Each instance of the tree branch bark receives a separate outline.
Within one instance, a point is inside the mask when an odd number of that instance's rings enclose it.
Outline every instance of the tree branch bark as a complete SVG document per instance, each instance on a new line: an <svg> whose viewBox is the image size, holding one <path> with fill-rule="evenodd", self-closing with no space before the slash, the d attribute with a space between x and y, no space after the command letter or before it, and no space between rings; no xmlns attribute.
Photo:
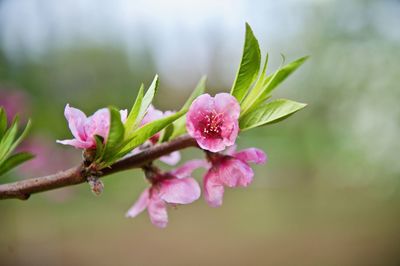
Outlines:
<svg viewBox="0 0 400 266"><path fill-rule="evenodd" d="M0 185L0 199L8 199L15 198L25 200L29 198L31 194L38 193L59 188L78 184L86 182L86 178L82 173L84 166L82 164L72 168L51 175L27 179L20 181ZM102 169L102 177L118 172L134 168L139 168L143 165L169 153L189 147L197 147L196 141L188 135L185 135L168 142L156 145L145 150L140 153L122 159L114 164L109 168Z"/></svg>

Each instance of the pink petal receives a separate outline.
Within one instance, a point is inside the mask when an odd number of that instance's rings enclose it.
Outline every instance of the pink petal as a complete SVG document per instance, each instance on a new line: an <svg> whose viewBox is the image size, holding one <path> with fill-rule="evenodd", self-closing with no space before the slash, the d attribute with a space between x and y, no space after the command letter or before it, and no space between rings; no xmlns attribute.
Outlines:
<svg viewBox="0 0 400 266"><path fill-rule="evenodd" d="M234 153L234 157L241 160L245 162L252 162L258 164L262 164L266 162L267 158L266 159L266 155L262 150L255 148L249 148L240 151L235 154Z"/></svg>
<svg viewBox="0 0 400 266"><path fill-rule="evenodd" d="M81 140L86 140L86 133L85 135L84 125L86 121L87 117L86 116L83 112L78 109L70 107L69 104L67 104L64 111L64 114L69 125L71 132L76 139Z"/></svg>
<svg viewBox="0 0 400 266"><path fill-rule="evenodd" d="M125 216L127 217L131 217L132 218L136 216L146 209L146 208L149 203L149 189L145 189L142 193L139 198L135 203L127 212Z"/></svg>
<svg viewBox="0 0 400 266"><path fill-rule="evenodd" d="M201 137L200 138L196 138L196 140L201 149L207 150L213 152L218 152L224 150L226 146L223 139L217 139Z"/></svg>
<svg viewBox="0 0 400 266"><path fill-rule="evenodd" d="M94 135L98 135L102 137L106 140L107 139L110 125L110 114L108 109L106 108L102 108L97 111L91 116L88 118L85 124L85 131L87 136L95 142L94 139Z"/></svg>
<svg viewBox="0 0 400 266"><path fill-rule="evenodd" d="M180 161L181 157L179 152L177 151L176 151L164 156L160 157L160 161L161 161L169 165L175 165Z"/></svg>
<svg viewBox="0 0 400 266"><path fill-rule="evenodd" d="M198 124L203 119L205 115L212 112L214 108L214 99L208 94L202 94L194 100L187 113L186 126L188 133L193 137L197 138L195 135L197 130Z"/></svg>
<svg viewBox="0 0 400 266"><path fill-rule="evenodd" d="M124 110L120 110L120 114L122 123L125 123L128 115L128 113L127 109L122 109Z"/></svg>
<svg viewBox="0 0 400 266"><path fill-rule="evenodd" d="M160 198L158 194L154 189L148 203L147 209L150 217L151 222L156 226L161 228L165 228L168 222L168 216L166 207L167 207L165 202L161 199Z"/></svg>
<svg viewBox="0 0 400 266"><path fill-rule="evenodd" d="M201 192L200 187L195 179L191 178L185 178L181 179L173 178L174 179L169 179L162 181L160 191L160 196L163 201L170 203L183 204L187 204L191 203L199 198Z"/></svg>
<svg viewBox="0 0 400 266"><path fill-rule="evenodd" d="M94 147L92 146L94 145L90 142L84 142L79 140L73 139L69 139L71 140L56 140L56 142L65 145L70 145L76 148L81 149L86 149Z"/></svg>
<svg viewBox="0 0 400 266"><path fill-rule="evenodd" d="M226 118L224 124L221 128L222 132L221 135L223 138L224 145L229 146L234 145L239 132L239 127L238 120L233 120L230 118Z"/></svg>
<svg viewBox="0 0 400 266"><path fill-rule="evenodd" d="M191 176L192 172L196 169L201 167L205 168L209 168L211 166L210 165L206 160L196 159L197 160L192 160L187 162L178 168L174 170L170 171L170 173L178 178L183 178Z"/></svg>
<svg viewBox="0 0 400 266"><path fill-rule="evenodd" d="M254 173L250 166L246 163L238 159L233 158L223 159L218 168L218 172L219 178L223 184L229 187L244 187L249 185L252 181Z"/></svg>
<svg viewBox="0 0 400 266"><path fill-rule="evenodd" d="M220 181L218 180L218 176L214 169L210 169L207 173L204 178L204 193L206 202L212 207L218 207L222 205L224 192L224 188Z"/></svg>
<svg viewBox="0 0 400 266"><path fill-rule="evenodd" d="M218 113L222 113L227 114L233 119L238 119L240 115L240 106L236 98L231 95L227 93L220 93L215 95L215 108Z"/></svg>
<svg viewBox="0 0 400 266"><path fill-rule="evenodd" d="M234 155L237 148L237 145L233 145L228 147L227 147L225 151L224 152L225 155L233 156Z"/></svg>

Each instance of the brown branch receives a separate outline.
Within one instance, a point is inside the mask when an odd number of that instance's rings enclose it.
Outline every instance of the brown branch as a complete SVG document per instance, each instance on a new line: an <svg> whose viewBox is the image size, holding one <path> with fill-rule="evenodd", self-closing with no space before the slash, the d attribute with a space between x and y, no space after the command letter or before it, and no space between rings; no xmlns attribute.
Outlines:
<svg viewBox="0 0 400 266"><path fill-rule="evenodd" d="M42 192L59 188L78 184L86 182L86 177L82 174L83 164L55 174L41 177L33 178L6 184L0 185L0 199L5 199L16 198L24 200L29 198L31 194ZM168 142L156 145L143 151L142 152L123 159L117 162L110 167L102 170L102 176L108 175L125 170L134 168L138 168L145 164L169 153L189 147L197 147L196 141L188 135L186 135Z"/></svg>

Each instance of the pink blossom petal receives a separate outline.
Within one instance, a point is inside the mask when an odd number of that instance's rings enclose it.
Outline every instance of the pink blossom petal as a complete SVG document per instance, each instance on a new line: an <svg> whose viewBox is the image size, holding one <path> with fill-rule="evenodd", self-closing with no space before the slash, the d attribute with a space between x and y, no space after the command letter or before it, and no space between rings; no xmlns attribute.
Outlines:
<svg viewBox="0 0 400 266"><path fill-rule="evenodd" d="M221 139L216 139L200 137L201 138L196 138L196 140L201 149L207 150L213 152L218 152L224 150L226 146L224 143L225 142Z"/></svg>
<svg viewBox="0 0 400 266"><path fill-rule="evenodd" d="M187 204L191 203L199 198L201 192L200 187L195 179L191 178L186 178L180 179L174 178L172 179L167 179L162 181L160 191L160 198L166 202L170 203L183 204Z"/></svg>
<svg viewBox="0 0 400 266"><path fill-rule="evenodd" d="M65 145L70 145L76 148L80 149L84 149L91 148L93 146L91 142L85 142L75 139L70 139L68 140L56 140L56 142Z"/></svg>
<svg viewBox="0 0 400 266"><path fill-rule="evenodd" d="M160 161L161 161L169 165L176 165L180 160L181 159L180 152L176 151L167 155L160 157Z"/></svg>
<svg viewBox="0 0 400 266"><path fill-rule="evenodd" d="M225 120L225 124L221 127L222 129L221 137L222 137L224 144L224 145L229 146L234 145L239 132L239 129L238 120L233 120L229 118L226 118Z"/></svg>
<svg viewBox="0 0 400 266"><path fill-rule="evenodd" d="M203 119L205 115L212 112L214 107L214 99L208 94L203 94L196 98L193 102L187 113L186 125L188 133L189 133L193 138L195 134L199 134L195 131L199 130L198 125L199 122Z"/></svg>
<svg viewBox="0 0 400 266"><path fill-rule="evenodd" d="M167 226L168 220L167 207L165 202L161 199L160 198L158 194L154 189L151 194L152 194L148 203L147 209L150 217L151 222L156 226L161 228L165 228Z"/></svg>
<svg viewBox="0 0 400 266"><path fill-rule="evenodd" d="M98 135L102 137L106 140L107 139L110 125L110 114L108 109L106 108L102 108L97 111L91 116L88 118L85 124L85 130L86 134L89 138L93 139L94 144L95 143L94 139L94 135Z"/></svg>
<svg viewBox="0 0 400 266"><path fill-rule="evenodd" d="M228 115L233 119L238 119L240 114L240 106L236 98L231 95L227 93L220 93L215 95L215 108L218 113L225 113L223 114Z"/></svg>
<svg viewBox="0 0 400 266"><path fill-rule="evenodd" d="M87 118L85 114L81 111L78 109L71 107L67 104L64 111L64 114L69 125L71 132L76 139L81 140L86 140L86 133L85 135L84 125Z"/></svg>
<svg viewBox="0 0 400 266"><path fill-rule="evenodd" d="M237 145L233 145L228 147L227 147L225 151L224 152L225 155L233 156L234 155L237 148Z"/></svg>
<svg viewBox="0 0 400 266"><path fill-rule="evenodd" d="M178 168L170 172L172 175L178 178L183 178L191 176L192 173L195 169L203 167L204 168L209 168L210 166L210 164L205 160L199 159L195 159L197 160L192 160L187 162Z"/></svg>
<svg viewBox="0 0 400 266"><path fill-rule="evenodd" d="M255 148L249 148L240 151L235 154L234 153L234 157L241 160L245 162L252 162L258 164L262 164L266 162L267 158L266 159L266 155L262 150Z"/></svg>
<svg viewBox="0 0 400 266"><path fill-rule="evenodd" d="M234 144L239 131L238 120L240 113L240 105L234 97L226 93L219 93L214 98L207 94L200 95L196 100L194 100L187 114L186 127L189 135L196 139L199 146L203 149L213 152L218 152L223 150L226 146L230 146Z"/></svg>
<svg viewBox="0 0 400 266"><path fill-rule="evenodd" d="M206 202L212 207L218 207L222 205L224 192L224 188L220 181L218 180L218 176L214 169L210 169L207 173L204 178L204 193Z"/></svg>
<svg viewBox="0 0 400 266"><path fill-rule="evenodd" d="M142 193L139 198L135 203L127 212L125 216L127 217L131 217L132 218L136 216L146 209L147 206L149 202L149 189L145 189Z"/></svg>
<svg viewBox="0 0 400 266"><path fill-rule="evenodd" d="M232 158L224 159L221 163L218 168L218 172L219 178L223 184L229 187L245 187L249 185L252 181L254 173L250 166L246 163L238 159Z"/></svg>

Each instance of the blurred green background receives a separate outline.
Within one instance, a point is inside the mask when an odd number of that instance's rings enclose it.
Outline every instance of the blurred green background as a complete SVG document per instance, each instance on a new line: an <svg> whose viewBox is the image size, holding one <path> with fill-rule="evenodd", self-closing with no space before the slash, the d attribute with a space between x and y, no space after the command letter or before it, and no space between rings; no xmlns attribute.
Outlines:
<svg viewBox="0 0 400 266"><path fill-rule="evenodd" d="M27 145L39 152L36 161L1 179L2 183L54 172L71 166L80 160L80 153L72 148L54 144L55 140L71 137L62 111L67 102L89 114L101 107L112 104L121 108L130 108L141 82L148 85L155 73L160 73L161 85L155 104L161 110L179 109L203 73L209 77L208 88L211 93L229 90L240 60L245 21L249 22L260 42L262 50L270 54L271 70L279 66L281 52L290 61L308 53L312 58L282 85L274 97L285 97L310 104L307 108L284 122L243 133L238 140L239 147L260 147L269 155L269 163L256 167L255 182L247 189L227 190L222 208L209 208L202 198L192 205L169 209L169 226L163 230L153 227L145 213L134 219L126 219L123 215L147 185L138 169L105 177L105 192L99 197L93 197L86 184L32 196L28 201L8 200L0 202L0 265L400 265L400 173L399 153L400 115L400 1L391 0L371 1L298 0L274 1L176 1L98 1L2 0L0 4L0 81L1 101L15 106L24 117L32 117L34 124L32 136ZM184 159L202 156L199 151L190 149L183 151ZM202 171L197 171L195 176L201 181ZM19 94L18 100L9 95Z"/></svg>

